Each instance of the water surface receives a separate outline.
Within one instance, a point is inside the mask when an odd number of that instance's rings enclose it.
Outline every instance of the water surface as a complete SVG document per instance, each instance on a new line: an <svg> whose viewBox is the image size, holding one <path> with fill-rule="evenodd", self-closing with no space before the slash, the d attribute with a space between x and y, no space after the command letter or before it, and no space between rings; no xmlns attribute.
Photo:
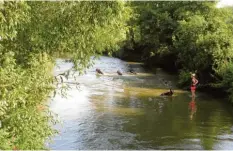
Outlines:
<svg viewBox="0 0 233 151"><path fill-rule="evenodd" d="M56 150L61 149L136 149L195 149L199 150L204 149L233 149L233 133L232 128L233 124L232 107L223 100L218 100L197 92L197 98L192 101L190 92L180 90L175 87L176 77L159 70L154 74L144 70L141 63L125 62L115 58L107 57L101 57L92 68L88 69L85 75L78 76L76 80L81 84L79 89L73 88L67 91L67 98L63 98L58 94L52 102L50 107L53 112L57 113L62 123L55 126L61 133L55 136L48 148ZM61 67L56 69L56 72L62 72L72 67L72 63L66 63L59 59L57 64ZM175 91L174 97L159 97L162 92L168 91L169 87L170 84ZM100 68L106 74L100 76L96 75L95 68ZM130 67L139 73L134 75L127 72ZM119 77L116 73L117 70L121 70L124 75ZM74 80L71 76L68 81L73 82ZM165 81L169 81L167 85Z"/></svg>

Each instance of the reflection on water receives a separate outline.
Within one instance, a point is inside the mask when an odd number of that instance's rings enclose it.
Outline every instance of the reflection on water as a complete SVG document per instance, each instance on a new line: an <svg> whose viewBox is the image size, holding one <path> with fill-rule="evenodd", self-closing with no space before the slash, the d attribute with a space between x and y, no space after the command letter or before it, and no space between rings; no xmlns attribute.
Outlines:
<svg viewBox="0 0 233 151"><path fill-rule="evenodd" d="M192 97L192 99L189 104L190 112L191 112L190 115L190 119L192 120L195 113L196 113L197 109L196 102L195 101L195 97Z"/></svg>
<svg viewBox="0 0 233 151"><path fill-rule="evenodd" d="M118 59L107 57L101 57L92 68L88 69L85 75L77 77L77 81L81 83L80 91L74 88L68 91L68 98L66 99L58 95L56 96L54 101L50 105L51 110L58 114L63 124L56 125L56 128L60 130L60 134L53 138L54 142L49 145L50 149L233 149L233 133L231 130L233 123L232 108L223 101L214 99L197 92L197 97L195 100L191 98L191 93L176 89L175 84L176 78L167 74L160 70L155 74L145 72L140 63L124 62ZM168 91L168 87L164 83L164 79L170 82L175 91L174 97L159 97L161 93ZM73 64L65 63L60 60L58 63L61 66L54 72L60 72L70 68ZM95 68L99 68L106 74L99 76L95 74ZM128 73L129 68L132 68L139 74L135 75ZM121 70L124 76L118 76L116 71ZM72 77L68 80L72 81Z"/></svg>

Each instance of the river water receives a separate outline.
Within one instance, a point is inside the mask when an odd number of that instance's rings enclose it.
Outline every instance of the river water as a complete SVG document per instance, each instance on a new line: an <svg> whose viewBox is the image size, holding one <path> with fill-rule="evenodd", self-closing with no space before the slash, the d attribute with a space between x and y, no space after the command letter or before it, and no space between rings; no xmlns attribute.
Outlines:
<svg viewBox="0 0 233 151"><path fill-rule="evenodd" d="M231 106L223 100L218 100L209 96L197 92L197 97L192 101L190 92L180 90L175 87L176 78L158 69L155 74L143 69L140 63L126 62L115 58L107 57L103 57L95 61L95 65L86 71L86 75L78 76L76 80L80 83L79 89L73 87L67 91L67 98L63 98L61 95L57 95L51 103L50 108L56 115L57 113L61 123L54 126L61 132L52 138L53 142L49 144L48 148L56 150L63 149L69 150L72 149L106 149L110 150L125 149L134 149L138 150L147 149L195 149L199 150L206 149L233 149L233 115ZM61 60L57 60L58 67L55 72L62 72L72 67L72 63L66 63ZM174 96L170 97L164 97L158 96L163 92L168 91L169 87L164 81L168 81L174 90ZM99 68L106 74L100 76L95 73L95 68ZM128 68L132 68L139 73L134 75L127 72ZM121 70L124 76L118 76L116 71ZM74 78L70 77L69 81L74 83Z"/></svg>

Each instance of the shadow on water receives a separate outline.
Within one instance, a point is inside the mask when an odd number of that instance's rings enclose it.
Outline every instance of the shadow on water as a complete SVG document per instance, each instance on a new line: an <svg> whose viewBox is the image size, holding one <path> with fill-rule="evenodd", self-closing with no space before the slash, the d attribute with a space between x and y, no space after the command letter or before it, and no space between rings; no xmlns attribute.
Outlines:
<svg viewBox="0 0 233 151"><path fill-rule="evenodd" d="M69 96L67 100L56 95L55 101L51 104L51 109L60 116L63 125L57 125L56 128L60 130L60 135L54 137L54 143L49 146L52 149L233 149L233 134L231 130L233 123L232 108L222 101L210 97L203 94L198 93L196 99L192 100L190 92L179 90L175 87L175 78L159 70L155 75L151 73L147 73L137 64L132 67L138 67L138 75L129 75L117 76L113 71L119 68L124 71L128 70L127 63L114 58L102 57L99 62L98 60L94 67L88 70L86 75L81 76L77 79L82 83L82 87L80 91L73 89L67 92ZM164 84L162 78L168 81L170 81L175 90L174 96L170 97L162 97L158 95L168 90L168 86ZM94 71L97 67L102 69L107 73L103 76L96 76Z"/></svg>

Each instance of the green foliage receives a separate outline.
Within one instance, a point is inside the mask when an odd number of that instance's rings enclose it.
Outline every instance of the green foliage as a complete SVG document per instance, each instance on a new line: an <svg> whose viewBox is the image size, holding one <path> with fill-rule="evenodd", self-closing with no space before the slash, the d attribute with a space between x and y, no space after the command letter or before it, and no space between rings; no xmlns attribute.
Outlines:
<svg viewBox="0 0 233 151"><path fill-rule="evenodd" d="M181 87L190 86L190 79L191 75L190 72L183 70L182 69L179 73L179 77L178 86Z"/></svg>
<svg viewBox="0 0 233 151"><path fill-rule="evenodd" d="M45 149L44 146L46 140L56 132L51 127L56 121L46 106L46 101L51 99L51 94L55 89L56 80L52 72L56 57L71 56L71 60L75 63L75 68L81 73L83 69L91 65L90 57L98 55L105 51L112 52L119 48L126 37L126 32L127 28L126 23L130 15L130 8L126 6L124 2L56 2L33 1L29 2L10 2L0 1L0 67L0 119L1 123L0 132L0 149Z"/></svg>
<svg viewBox="0 0 233 151"><path fill-rule="evenodd" d="M206 69L211 66L213 70L217 71L221 65L222 61L232 57L232 26L231 24L227 24L226 19L229 18L228 11L220 9L215 8L210 4L211 11L200 14L196 14L187 18L186 20L179 21L179 26L174 34L174 40L174 44L178 52L179 60L183 66L192 70L196 70L197 69L201 71Z"/></svg>
<svg viewBox="0 0 233 151"><path fill-rule="evenodd" d="M222 79L218 84L218 87L225 89L229 94L229 98L232 103L233 103L233 66L232 62L226 62L222 65L221 70L221 72L220 72Z"/></svg>
<svg viewBox="0 0 233 151"><path fill-rule="evenodd" d="M36 52L46 52L52 56L55 54L70 54L75 64L76 69L80 71L84 68L89 66L90 57L97 54L101 54L104 50L113 51L117 49L125 38L126 24L128 18L128 8L126 8L122 2L58 2L54 3L48 2L27 2L31 9L30 10L31 18L29 22L26 23L24 28L20 30L17 38L14 42L23 47L16 49L21 49Z"/></svg>
<svg viewBox="0 0 233 151"><path fill-rule="evenodd" d="M44 141L55 133L50 124L55 122L46 106L46 100L51 99L50 95L55 88L56 81L52 72L55 60L58 57L69 56L75 65L75 69L82 73L83 69L92 65L91 56L98 56L107 51L110 54L120 48L125 44L131 49L139 48L143 51L143 55L145 59L157 58L165 58L170 55L173 60L168 60L173 63L176 62L181 69L179 84L180 86L189 85L190 75L188 71L193 71L197 70L201 75L208 71L219 77L214 84L229 91L231 99L233 100L232 87L232 54L233 46L232 9L219 9L215 7L216 2L126 2L119 1L115 2L111 1L100 2L90 1L75 2L71 1L47 2L46 1L12 2L0 1L0 8L0 91L0 119L1 123L0 132L0 149L11 149L15 147L19 149L44 149ZM64 75L68 77L69 73Z"/></svg>
<svg viewBox="0 0 233 151"><path fill-rule="evenodd" d="M129 24L131 29L140 29L138 30L134 30L130 33L134 36L134 39L138 39L131 48L140 49L145 59L145 62L160 66L164 63L163 67L177 68L177 71L181 70L179 77L179 81L178 86L189 86L190 75L186 71L197 71L198 75L201 75L199 81L203 82L203 84L215 87L219 87L226 90L230 88L232 84L229 84L232 75L226 65L229 65L233 57L233 24L232 8L217 8L216 6L217 2L201 2L189 1L179 2L131 2L130 5L133 8L134 16ZM134 35L139 35L138 38Z"/></svg>
<svg viewBox="0 0 233 151"><path fill-rule="evenodd" d="M48 95L54 88L53 84L52 86L53 77L50 73L53 66L47 58L46 55L42 55L34 56L29 59L29 63L31 66L25 69L15 64L14 54L10 52L2 56L3 57L1 60L3 66L0 70L1 81L0 82L0 88L1 110L0 119L4 132L9 134L9 141L13 137L15 137L15 140L9 149L13 149L13 145L21 149L43 149L44 142L47 137L53 134L53 131L50 126L47 122L53 121L52 117L48 115L46 110L43 112L38 112L38 106L48 99Z"/></svg>

